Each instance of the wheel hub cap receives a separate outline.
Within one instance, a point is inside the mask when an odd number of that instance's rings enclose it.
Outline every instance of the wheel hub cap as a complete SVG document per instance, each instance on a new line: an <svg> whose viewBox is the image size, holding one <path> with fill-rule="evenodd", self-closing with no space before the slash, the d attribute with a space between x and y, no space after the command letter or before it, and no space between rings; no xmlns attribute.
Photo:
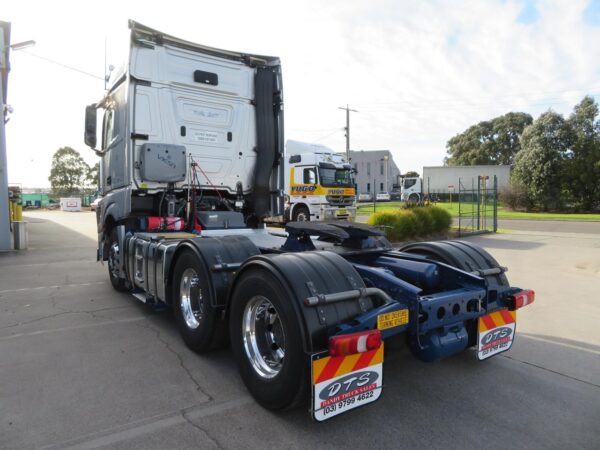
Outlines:
<svg viewBox="0 0 600 450"><path fill-rule="evenodd" d="M280 372L283 365L285 354L285 335L279 315L272 303L264 296L255 296L249 301L244 310L242 328L245 352L252 367L259 376L269 379L274 377Z"/></svg>
<svg viewBox="0 0 600 450"><path fill-rule="evenodd" d="M180 300L181 310L187 327L191 329L197 329L204 312L204 308L202 292L201 288L199 286L199 279L194 269L188 268L183 273L180 284Z"/></svg>

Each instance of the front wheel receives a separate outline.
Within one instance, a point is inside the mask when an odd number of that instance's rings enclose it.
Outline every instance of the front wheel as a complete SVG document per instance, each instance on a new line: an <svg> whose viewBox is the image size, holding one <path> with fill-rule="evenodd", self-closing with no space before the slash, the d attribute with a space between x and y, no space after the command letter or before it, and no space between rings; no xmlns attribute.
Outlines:
<svg viewBox="0 0 600 450"><path fill-rule="evenodd" d="M293 214L293 221L310 221L310 213L308 209L304 206L299 206L294 209Z"/></svg>
<svg viewBox="0 0 600 450"><path fill-rule="evenodd" d="M249 391L263 407L273 410L291 409L304 399L308 382L308 363L303 351L299 321L284 288L272 274L262 269L251 269L241 275L233 293L230 314L230 335L233 354L242 378Z"/></svg>
<svg viewBox="0 0 600 450"><path fill-rule="evenodd" d="M111 283L114 289L121 292L130 292L130 283L125 279L120 277L118 263L121 252L118 241L117 229L113 228L109 235L110 243L108 259L108 272Z"/></svg>
<svg viewBox="0 0 600 450"><path fill-rule="evenodd" d="M410 194L409 198L409 202L414 203L418 203L420 198L418 194Z"/></svg>

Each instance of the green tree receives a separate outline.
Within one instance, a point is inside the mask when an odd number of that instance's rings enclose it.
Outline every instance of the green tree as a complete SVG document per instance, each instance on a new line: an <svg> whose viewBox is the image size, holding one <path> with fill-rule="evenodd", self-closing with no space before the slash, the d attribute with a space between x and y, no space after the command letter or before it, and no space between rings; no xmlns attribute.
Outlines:
<svg viewBox="0 0 600 450"><path fill-rule="evenodd" d="M54 196L68 195L84 187L90 168L78 152L70 147L62 147L53 154L49 179Z"/></svg>
<svg viewBox="0 0 600 450"><path fill-rule="evenodd" d="M521 143L522 149L515 159L513 177L516 182L520 183L526 188L528 196L534 205L544 210L560 208L562 204L563 162L573 142L573 134L569 123L560 115L552 111L547 111L526 128L521 137Z"/></svg>
<svg viewBox="0 0 600 450"><path fill-rule="evenodd" d="M444 161L450 165L483 165L512 164L515 156L521 148L520 139L523 130L534 121L529 114L520 112L511 112L501 116L497 117L489 121L483 121L470 127L462 133L455 136L449 140L446 147L448 156Z"/></svg>
<svg viewBox="0 0 600 450"><path fill-rule="evenodd" d="M99 187L99 177L100 165L98 161L93 166L89 167L86 176L86 188L96 191Z"/></svg>
<svg viewBox="0 0 600 450"><path fill-rule="evenodd" d="M574 111L569 118L568 122L574 134L574 140L571 151L567 153L564 168L564 186L569 198L577 208L588 211L600 204L600 123L598 119L599 109L593 98L586 96L579 104L575 106Z"/></svg>

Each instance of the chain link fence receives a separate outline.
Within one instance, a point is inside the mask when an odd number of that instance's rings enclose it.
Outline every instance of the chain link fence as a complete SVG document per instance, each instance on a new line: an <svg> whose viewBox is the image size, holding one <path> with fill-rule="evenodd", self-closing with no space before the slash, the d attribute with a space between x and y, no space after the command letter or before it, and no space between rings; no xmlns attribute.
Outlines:
<svg viewBox="0 0 600 450"><path fill-rule="evenodd" d="M488 232L497 232L498 182L496 177L480 176L476 179L471 179L470 183L459 178L458 206L458 235L462 236Z"/></svg>

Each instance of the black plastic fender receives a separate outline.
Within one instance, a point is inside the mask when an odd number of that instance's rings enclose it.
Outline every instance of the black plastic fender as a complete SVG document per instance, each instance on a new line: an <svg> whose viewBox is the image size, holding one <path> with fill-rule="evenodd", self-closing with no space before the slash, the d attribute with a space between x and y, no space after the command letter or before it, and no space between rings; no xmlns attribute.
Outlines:
<svg viewBox="0 0 600 450"><path fill-rule="evenodd" d="M173 277L173 272L178 256L186 249L195 253L208 273L210 284L209 292L211 305L218 308L223 308L227 306L230 290L237 271L247 259L260 253L259 249L246 236L238 235L217 237L201 237L180 241L173 255L170 263L167 287L167 292L171 292L171 285Z"/></svg>
<svg viewBox="0 0 600 450"><path fill-rule="evenodd" d="M286 292L287 300L293 303L303 334L304 349L307 354L325 350L328 344L328 331L341 323L346 322L364 312L357 299L313 306L305 305L304 300L309 297L321 294L329 294L364 288L365 284L351 264L338 254L327 251L311 251L298 253L269 254L254 256L245 262L236 277L231 292L235 291L235 282L243 277L244 273L254 268L266 270L277 278ZM374 308L371 299L366 299L362 306L367 310Z"/></svg>
<svg viewBox="0 0 600 450"><path fill-rule="evenodd" d="M495 259L485 250L479 246L469 242L456 240L452 241L422 242L409 244L399 248L401 252L420 255L429 260L437 261L480 276L485 280L488 287L488 294L490 299L495 300L499 291L504 291L510 287L508 280L505 274L506 268L501 267ZM471 320L465 325L468 332L468 346L476 346L477 326L477 320ZM414 346L414 335L411 339L411 347L417 356L424 360L431 360L437 358L435 354L425 354ZM433 339L432 335L427 339Z"/></svg>
<svg viewBox="0 0 600 450"><path fill-rule="evenodd" d="M475 244L465 241L453 240L451 241L421 242L408 244L400 248L399 251L408 253L421 255L431 260L438 261L468 272L472 272L483 271L491 269L499 269L496 273L488 275L482 275L490 285L509 286L508 280L504 272L506 269L501 267L498 263L486 250Z"/></svg>

